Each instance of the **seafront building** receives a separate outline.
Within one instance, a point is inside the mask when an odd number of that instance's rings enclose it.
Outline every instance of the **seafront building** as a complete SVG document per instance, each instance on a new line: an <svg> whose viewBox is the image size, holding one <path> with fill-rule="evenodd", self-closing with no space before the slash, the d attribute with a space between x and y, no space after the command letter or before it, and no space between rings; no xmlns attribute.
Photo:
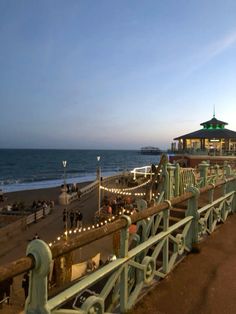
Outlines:
<svg viewBox="0 0 236 314"><path fill-rule="evenodd" d="M183 135L174 138L175 141L178 141L176 152L192 153L197 154L222 155L236 155L236 132L224 127L229 123L217 120L214 113L212 120L207 121L200 124L203 128L199 130Z"/></svg>

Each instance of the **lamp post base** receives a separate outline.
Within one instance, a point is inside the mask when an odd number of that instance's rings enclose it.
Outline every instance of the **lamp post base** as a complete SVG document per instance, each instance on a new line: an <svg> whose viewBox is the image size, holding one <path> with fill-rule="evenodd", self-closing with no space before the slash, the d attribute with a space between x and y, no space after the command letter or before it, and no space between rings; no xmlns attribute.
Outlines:
<svg viewBox="0 0 236 314"><path fill-rule="evenodd" d="M68 205L69 203L69 195L66 191L62 191L59 196L59 204L62 205Z"/></svg>

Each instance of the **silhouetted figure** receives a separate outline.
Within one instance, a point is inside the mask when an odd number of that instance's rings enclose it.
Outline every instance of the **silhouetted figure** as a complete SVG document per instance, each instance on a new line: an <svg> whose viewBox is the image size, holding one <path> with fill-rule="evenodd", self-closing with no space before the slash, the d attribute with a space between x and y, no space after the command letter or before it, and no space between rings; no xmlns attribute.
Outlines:
<svg viewBox="0 0 236 314"><path fill-rule="evenodd" d="M25 301L28 295L29 287L29 274L28 272L24 274L22 281L22 288L24 289L25 299Z"/></svg>
<svg viewBox="0 0 236 314"><path fill-rule="evenodd" d="M63 221L64 229L67 229L67 211L65 208L63 211Z"/></svg>
<svg viewBox="0 0 236 314"><path fill-rule="evenodd" d="M70 215L70 228L73 228L74 224L74 214L73 210L71 210Z"/></svg>
<svg viewBox="0 0 236 314"><path fill-rule="evenodd" d="M8 278L10 279L7 279L6 283L6 287L5 292L6 296L8 299L7 298L7 302L8 306L10 304L11 288L11 287L13 283L13 278Z"/></svg>
<svg viewBox="0 0 236 314"><path fill-rule="evenodd" d="M82 228L82 222L83 216L81 212L80 211L76 211L75 217L76 227L78 228Z"/></svg>

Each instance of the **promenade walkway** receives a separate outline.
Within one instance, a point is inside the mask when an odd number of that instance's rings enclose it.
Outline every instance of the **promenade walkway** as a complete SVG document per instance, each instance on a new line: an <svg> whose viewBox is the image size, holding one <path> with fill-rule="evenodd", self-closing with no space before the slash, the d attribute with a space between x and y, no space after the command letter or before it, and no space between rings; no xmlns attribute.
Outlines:
<svg viewBox="0 0 236 314"><path fill-rule="evenodd" d="M219 228L199 244L200 253L190 254L162 281L153 289L149 291L147 295L137 303L131 314L151 313L162 314L236 314L236 214L229 217L225 223L219 226Z"/></svg>

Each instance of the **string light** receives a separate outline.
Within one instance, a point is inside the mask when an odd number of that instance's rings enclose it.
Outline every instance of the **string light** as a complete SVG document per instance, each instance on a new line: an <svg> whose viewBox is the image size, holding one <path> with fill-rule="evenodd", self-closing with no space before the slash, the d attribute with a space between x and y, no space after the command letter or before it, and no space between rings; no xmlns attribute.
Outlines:
<svg viewBox="0 0 236 314"><path fill-rule="evenodd" d="M69 229L71 230L66 230L63 234L57 237L57 241L59 241L69 234L71 235L74 233L75 235L78 231L80 234L83 230L85 233L85 231L101 227L110 222L114 221L116 218L117 217L114 216L110 217L106 220L96 224L97 225L88 226L87 228L73 229L75 230ZM147 183L151 181L149 179L148 181L136 187L121 190L117 189L109 189L105 187L100 187L103 188L105 189L103 190L111 191L114 193L126 195L132 195L132 193L128 192L125 191L130 190L136 189L147 184ZM118 216L119 216L126 213L127 214L133 215L135 213L131 210L127 210L124 208L122 208L120 212L119 210ZM143 193L139 192L141 193L134 193L133 195L139 196L143 196L147 193ZM56 245L56 240L53 240L55 241L49 243L49 247L52 247L55 243ZM157 194L160 195L160 193Z"/></svg>
<svg viewBox="0 0 236 314"><path fill-rule="evenodd" d="M133 194L129 191L133 191L146 185L151 182L151 179L150 179L145 182L137 186L130 188L119 189L117 188L109 188L104 186L100 186L100 188L108 192L117 194L126 195L136 195L134 194L138 195L135 193Z"/></svg>
<svg viewBox="0 0 236 314"><path fill-rule="evenodd" d="M96 226L94 225L83 228L77 229L79 228L74 229L74 230L72 229L64 231L63 234L57 237L57 241L59 241L64 238L65 240L64 236L75 234L78 232L81 233L83 230L83 232L88 231L92 229L98 228L103 226L116 219L116 217L114 216L110 217L108 219L96 224ZM121 209L123 210L119 212L119 216L126 213L132 215L133 213L133 212L124 208ZM51 248L53 244L56 244L56 240L53 241L48 244Z"/></svg>

